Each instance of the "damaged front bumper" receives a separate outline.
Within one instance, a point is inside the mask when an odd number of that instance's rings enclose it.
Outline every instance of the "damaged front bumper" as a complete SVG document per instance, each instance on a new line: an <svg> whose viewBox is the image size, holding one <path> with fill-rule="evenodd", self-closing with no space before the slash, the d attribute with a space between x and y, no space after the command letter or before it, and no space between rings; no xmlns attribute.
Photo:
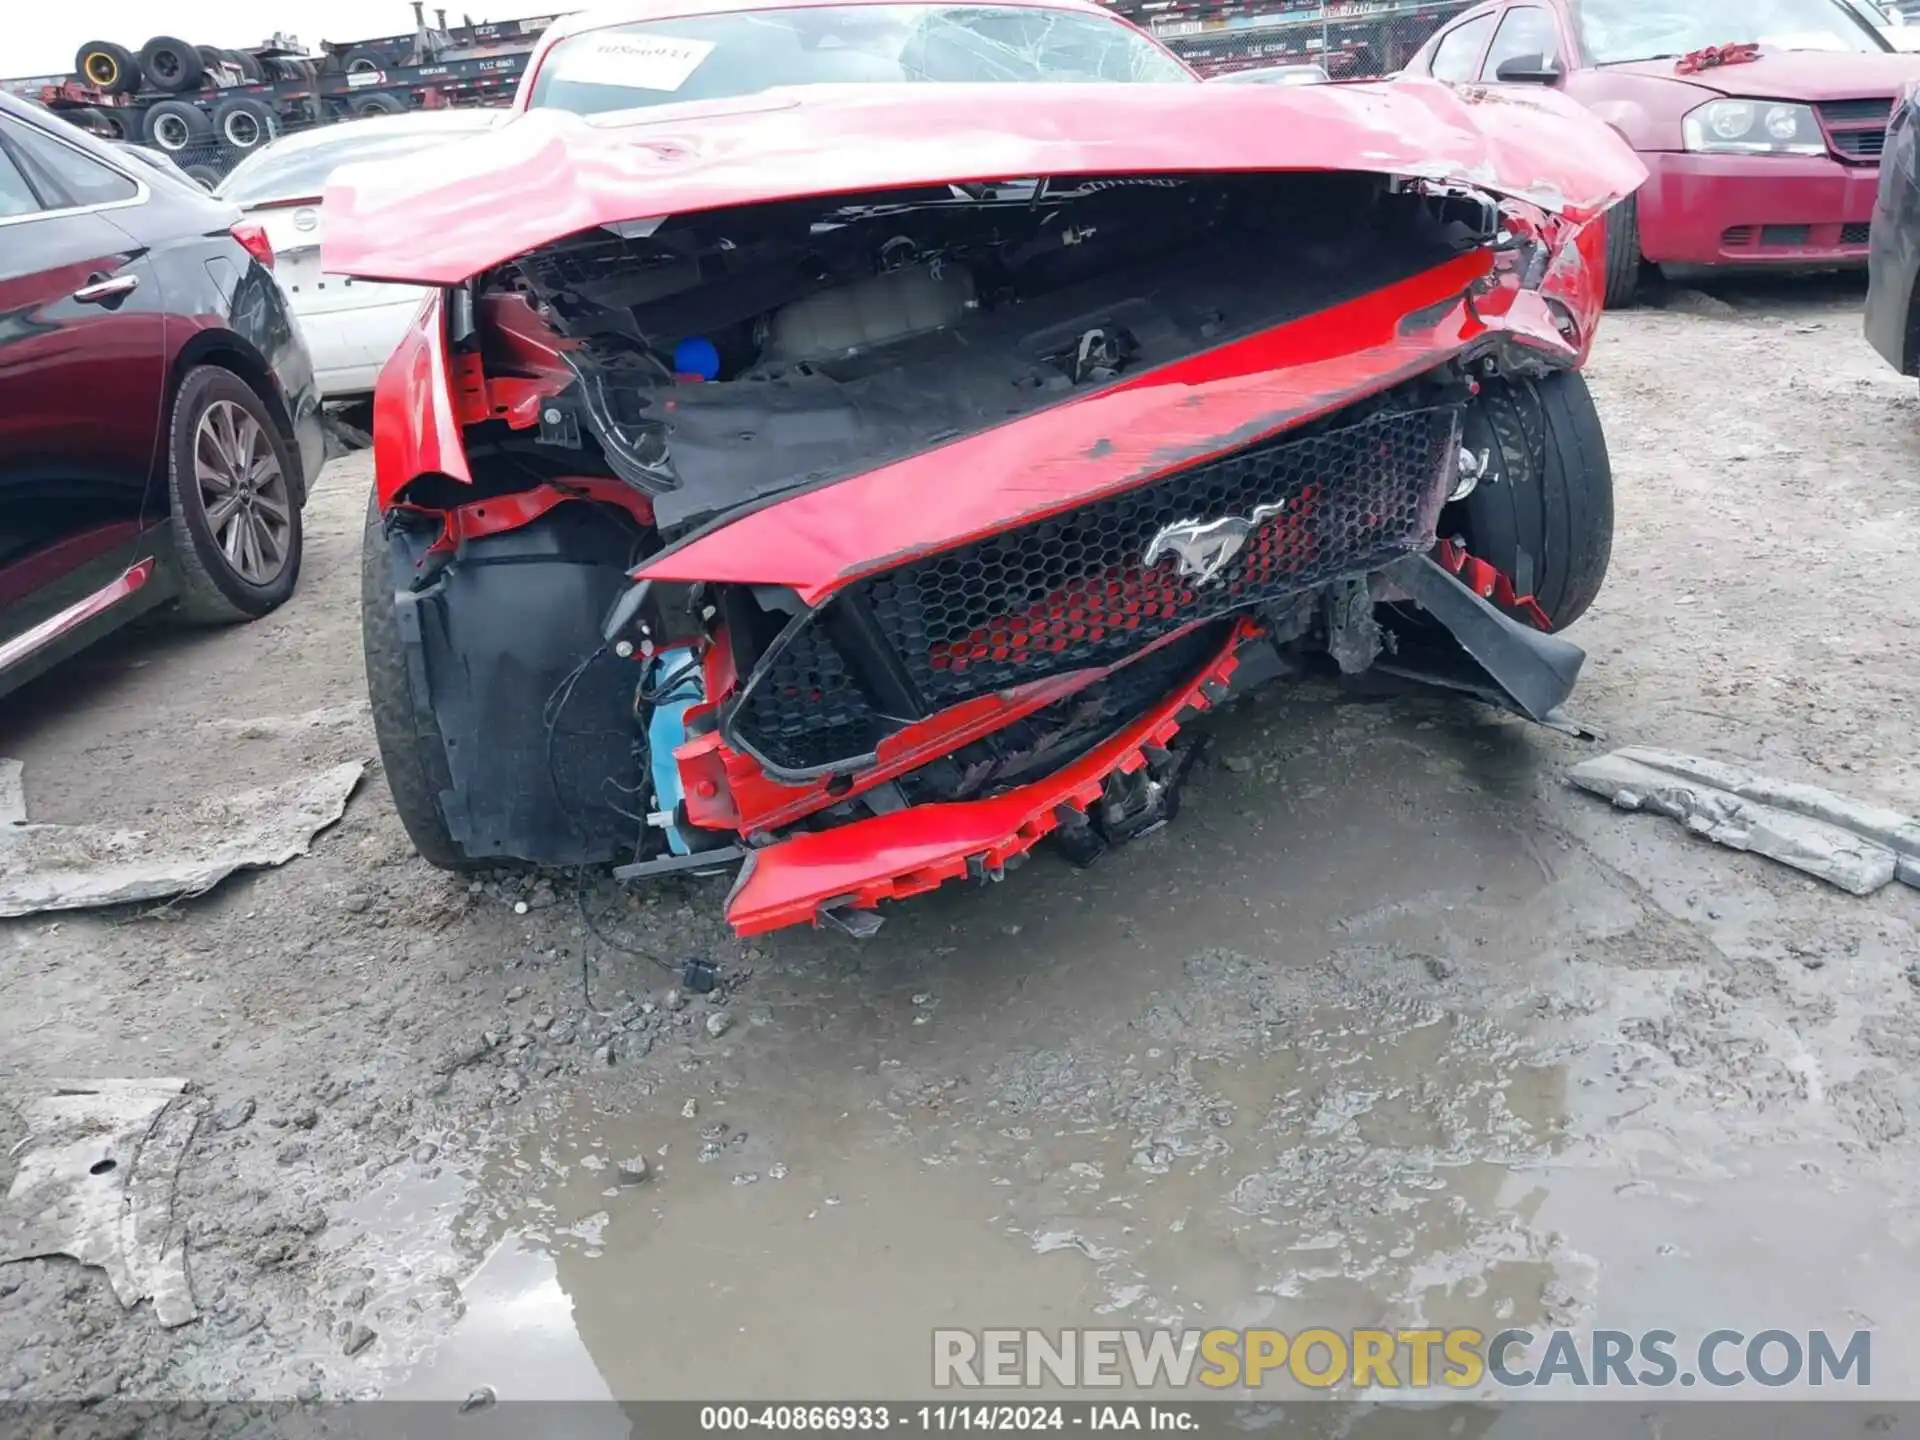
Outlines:
<svg viewBox="0 0 1920 1440"><path fill-rule="evenodd" d="M920 805L797 835L748 852L726 904L726 919L742 937L802 924L829 924L860 936L878 927L862 914L957 880L999 881L1049 835L1060 841L1071 858L1090 859L1112 841L1129 840L1171 818L1188 757L1175 746L1182 730L1202 714L1274 677L1286 665L1276 650L1273 630L1262 620L1244 617L1203 665L1123 729L1051 775L987 799ZM1440 615L1476 663L1477 679L1456 684L1544 723L1558 723L1584 658L1577 646L1519 623L1426 556L1412 556L1385 571L1380 596L1416 598Z"/></svg>

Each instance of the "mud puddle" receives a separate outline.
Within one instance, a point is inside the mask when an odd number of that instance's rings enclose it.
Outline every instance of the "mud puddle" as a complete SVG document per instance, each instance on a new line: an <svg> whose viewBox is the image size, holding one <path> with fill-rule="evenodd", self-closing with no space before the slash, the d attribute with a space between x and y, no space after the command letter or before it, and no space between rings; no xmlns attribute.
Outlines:
<svg viewBox="0 0 1920 1440"><path fill-rule="evenodd" d="M1912 1307L1876 1268L1907 1250L1911 1211L1883 1186L1851 1180L1846 1127L1803 1108L1832 1088L1815 1039L1743 1003L1780 905L1743 875L1726 876L1705 907L1688 886L1710 863L1666 834L1645 834L1605 865L1561 828L1552 739L1459 709L1321 703L1310 699L1263 716L1227 716L1185 827L1114 854L1072 894L1040 862L991 892L935 896L855 953L809 938L740 999L731 1036L621 1098L604 1092L523 1142L515 1165L546 1178L465 1293L465 1319L401 1393L457 1398L505 1373L527 1393L613 1397L927 1395L934 1328L1133 1326L1616 1328L1704 1332L1898 1323ZM515 1369L497 1360L519 1325L532 1327ZM619 1161L646 1157L649 1180L622 1185ZM1261 1399L1305 1393L1269 1378Z"/></svg>
<svg viewBox="0 0 1920 1440"><path fill-rule="evenodd" d="M875 1132L866 1119L769 1095L742 1096L687 1117L679 1100L665 1101L616 1117L583 1113L541 1143L560 1173L463 1288L464 1315L428 1362L389 1395L456 1400L489 1383L501 1398L828 1396L922 1393L929 1383L932 1329L997 1323L1093 1324L1085 1267L1064 1255L1040 1263L1008 1228L1003 1198L977 1175L956 1173ZM618 1157L646 1154L651 1176L642 1184L620 1184Z"/></svg>

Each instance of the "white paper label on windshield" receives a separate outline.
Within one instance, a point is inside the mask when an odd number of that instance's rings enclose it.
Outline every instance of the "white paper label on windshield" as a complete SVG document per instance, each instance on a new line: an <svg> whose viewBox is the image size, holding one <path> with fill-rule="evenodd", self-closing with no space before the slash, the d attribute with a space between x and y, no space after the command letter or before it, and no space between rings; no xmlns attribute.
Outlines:
<svg viewBox="0 0 1920 1440"><path fill-rule="evenodd" d="M578 83L673 92L681 88L714 48L714 42L665 36L602 35L590 37L584 48L567 47L558 73L561 79Z"/></svg>

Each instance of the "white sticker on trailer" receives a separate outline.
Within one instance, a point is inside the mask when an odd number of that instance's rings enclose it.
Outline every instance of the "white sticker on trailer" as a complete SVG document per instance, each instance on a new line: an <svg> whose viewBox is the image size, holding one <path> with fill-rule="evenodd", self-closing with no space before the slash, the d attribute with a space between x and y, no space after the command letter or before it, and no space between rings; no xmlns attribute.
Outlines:
<svg viewBox="0 0 1920 1440"><path fill-rule="evenodd" d="M590 44L576 51L571 45L563 52L558 78L571 82L671 92L679 90L714 49L714 42L664 36L603 35L593 37Z"/></svg>

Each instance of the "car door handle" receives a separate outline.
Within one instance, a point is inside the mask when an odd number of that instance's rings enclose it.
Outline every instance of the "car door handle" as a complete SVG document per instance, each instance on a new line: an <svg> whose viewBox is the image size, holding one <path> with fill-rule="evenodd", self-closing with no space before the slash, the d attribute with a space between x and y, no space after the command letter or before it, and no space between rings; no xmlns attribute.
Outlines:
<svg viewBox="0 0 1920 1440"><path fill-rule="evenodd" d="M77 302L87 304L104 304L123 298L137 288L139 281L136 275L122 275L110 278L102 276L90 279L89 283L74 292L71 298Z"/></svg>

